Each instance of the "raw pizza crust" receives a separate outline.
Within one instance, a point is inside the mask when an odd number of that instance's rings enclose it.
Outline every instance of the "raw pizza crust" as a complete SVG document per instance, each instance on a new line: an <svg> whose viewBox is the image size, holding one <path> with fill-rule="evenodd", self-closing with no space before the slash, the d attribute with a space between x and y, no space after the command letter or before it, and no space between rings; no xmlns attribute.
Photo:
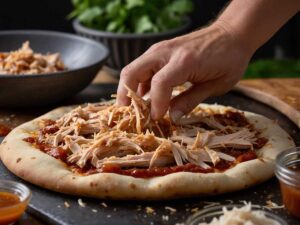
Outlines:
<svg viewBox="0 0 300 225"><path fill-rule="evenodd" d="M254 160L244 162L236 166L221 173L210 173L206 174L186 172L180 172L171 174L164 176L145 179L111 173L101 173L84 176L78 175L73 173L66 167L64 163L36 149L22 139L31 136L30 133L38 129L38 122L42 119L50 119L55 120L59 118L64 114L70 111L73 107L63 107L54 110L32 121L26 123L14 129L4 140L0 147L0 156L3 162L11 172L27 181L45 188L59 192L75 195L101 198L122 199L131 199L152 200L177 198L191 196L201 196L218 194L240 190L262 182L272 177L274 173L274 161L278 153L295 145L291 137L275 122L263 116L249 112L245 112L245 115L248 119L250 123L254 124L257 129L261 131L263 136L270 140L263 148L258 151L259 158ZM211 105L201 104L202 107L208 107L217 112L221 112L229 108L221 105Z"/></svg>

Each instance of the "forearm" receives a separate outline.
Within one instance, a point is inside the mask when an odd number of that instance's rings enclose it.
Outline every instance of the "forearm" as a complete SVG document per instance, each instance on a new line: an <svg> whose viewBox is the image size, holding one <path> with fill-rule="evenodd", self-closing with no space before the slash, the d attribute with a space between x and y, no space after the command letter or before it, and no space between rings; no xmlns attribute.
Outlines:
<svg viewBox="0 0 300 225"><path fill-rule="evenodd" d="M235 37L248 51L253 52L262 45L285 23L300 10L300 0L233 0L215 22L218 23Z"/></svg>

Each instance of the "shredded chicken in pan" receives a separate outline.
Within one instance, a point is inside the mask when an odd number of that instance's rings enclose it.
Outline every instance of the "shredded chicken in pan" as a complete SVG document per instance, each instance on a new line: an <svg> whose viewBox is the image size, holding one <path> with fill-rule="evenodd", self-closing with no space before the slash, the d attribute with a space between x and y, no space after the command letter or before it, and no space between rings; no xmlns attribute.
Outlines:
<svg viewBox="0 0 300 225"><path fill-rule="evenodd" d="M91 164L95 167L101 170L104 165L117 165L124 168L138 167L145 168L160 167L170 165L182 165L188 163L195 164L203 168L210 168L218 163L220 160L231 161L236 160L233 156L226 154L221 151L222 148L248 149L253 149L256 139L257 133L249 126L226 126L217 121L207 109L196 108L193 112L179 120L176 125L171 123L167 115L159 121L153 121L150 117L150 102L139 97L132 91L128 89L128 95L131 99L131 106L118 106L106 103L90 104L84 107L80 106L70 112L59 119L47 129L56 128L56 132L41 135L40 139L45 142L54 146L63 148L68 154L68 162L77 164L80 168L84 168L87 164ZM202 123L202 127L198 125Z"/></svg>
<svg viewBox="0 0 300 225"><path fill-rule="evenodd" d="M43 54L36 53L30 48L28 40L27 42L23 43L22 47L18 50L10 52L4 53L0 53L0 74L10 74L14 75L21 74L40 74L51 73L65 70L66 69L61 59L60 58L60 54L58 53L42 55Z"/></svg>

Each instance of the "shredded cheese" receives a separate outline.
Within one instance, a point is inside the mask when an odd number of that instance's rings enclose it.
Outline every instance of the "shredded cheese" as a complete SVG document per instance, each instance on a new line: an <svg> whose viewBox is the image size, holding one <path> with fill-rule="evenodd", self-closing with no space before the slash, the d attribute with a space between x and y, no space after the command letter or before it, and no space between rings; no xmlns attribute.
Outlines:
<svg viewBox="0 0 300 225"><path fill-rule="evenodd" d="M210 223L201 223L198 225L240 225L244 224L249 225L280 225L277 221L267 217L266 216L264 212L260 210L251 210L251 204L248 204L243 207L239 208L235 208L235 207L231 210L229 210L225 207L223 207L223 215L218 218L215 217Z"/></svg>

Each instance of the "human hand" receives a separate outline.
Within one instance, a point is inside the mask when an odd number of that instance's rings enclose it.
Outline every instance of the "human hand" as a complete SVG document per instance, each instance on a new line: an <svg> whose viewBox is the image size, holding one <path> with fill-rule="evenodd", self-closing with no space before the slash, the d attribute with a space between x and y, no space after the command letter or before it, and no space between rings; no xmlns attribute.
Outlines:
<svg viewBox="0 0 300 225"><path fill-rule="evenodd" d="M214 96L223 94L230 90L234 84L236 84L242 76L254 51L249 50L240 40L231 33L230 28L223 23L216 22L208 27L192 33L169 40L158 43L149 48L145 53L122 70L118 89L117 102L121 105L128 104L126 85L141 96L150 90L151 106L151 115L153 119L160 119L170 107L170 117L174 122L182 116L190 111L201 102L210 96ZM172 99L172 91L173 87L183 84L188 81L193 84L189 89Z"/></svg>

